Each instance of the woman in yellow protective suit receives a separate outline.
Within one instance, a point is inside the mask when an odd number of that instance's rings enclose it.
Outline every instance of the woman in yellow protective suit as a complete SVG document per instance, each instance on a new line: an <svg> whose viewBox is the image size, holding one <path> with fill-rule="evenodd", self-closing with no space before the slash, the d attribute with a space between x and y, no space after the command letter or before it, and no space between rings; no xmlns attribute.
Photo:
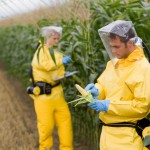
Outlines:
<svg viewBox="0 0 150 150"><path fill-rule="evenodd" d="M107 51L111 59L107 64L105 71L100 76L95 84L88 84L85 89L90 90L95 100L93 103L89 103L88 106L99 112L99 117L103 125L101 134L100 143L100 150L137 150L148 149L143 146L142 139L136 131L135 126L137 121L143 119L149 114L150 110L150 65L148 61L145 57L141 45L141 40L137 36L134 28L131 21L126 21L118 20L104 27L99 30L100 36Z"/></svg>
<svg viewBox="0 0 150 150"><path fill-rule="evenodd" d="M60 83L53 80L56 78L65 74L65 70L64 65L72 60L69 56L62 57L64 56L55 50L54 51L55 58L56 60L56 65L52 58L49 51L49 48L58 43L58 39L59 40L61 35L62 29L61 27L53 26L49 26L47 27L43 27L42 30L42 36L45 38L44 49L43 46L39 46L34 55L32 62L32 66L34 82L34 89L33 93L35 94L30 94L30 95L34 100L34 104L37 117L39 137L39 150L49 150L52 148L53 144L53 140L52 135L53 134L54 124L57 127L60 144L59 149L62 150L73 150L72 135L71 115L67 104L64 98L63 89Z"/></svg>

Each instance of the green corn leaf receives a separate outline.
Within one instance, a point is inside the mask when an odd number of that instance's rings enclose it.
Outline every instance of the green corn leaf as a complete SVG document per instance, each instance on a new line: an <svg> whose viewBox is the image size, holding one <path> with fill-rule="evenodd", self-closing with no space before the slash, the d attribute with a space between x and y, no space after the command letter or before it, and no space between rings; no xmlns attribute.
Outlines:
<svg viewBox="0 0 150 150"><path fill-rule="evenodd" d="M80 104L83 104L88 102L85 100L81 100L83 101L79 101L79 102L75 104L75 107Z"/></svg>
<svg viewBox="0 0 150 150"><path fill-rule="evenodd" d="M94 100L92 96L90 90L89 92L88 90L87 95L84 96L80 95L79 96L80 98L72 101L67 103L72 103L77 102L75 105L75 107L78 105L90 102L90 103L94 102Z"/></svg>
<svg viewBox="0 0 150 150"><path fill-rule="evenodd" d="M40 60L39 55L41 49L44 50L44 37L41 37L40 39L41 43L41 47L40 45L37 51L37 58L39 64L39 58Z"/></svg>
<svg viewBox="0 0 150 150"><path fill-rule="evenodd" d="M51 56L55 64L56 64L56 61L54 52L54 48L52 47L50 47L49 50Z"/></svg>
<svg viewBox="0 0 150 150"><path fill-rule="evenodd" d="M81 98L68 102L69 103L67 104L72 103L82 100L84 98Z"/></svg>
<svg viewBox="0 0 150 150"><path fill-rule="evenodd" d="M39 64L39 53L42 47L43 46L39 46L38 50L37 51L37 58Z"/></svg>
<svg viewBox="0 0 150 150"><path fill-rule="evenodd" d="M58 50L56 51L64 55L65 56L67 55L63 52L64 51Z"/></svg>
<svg viewBox="0 0 150 150"><path fill-rule="evenodd" d="M86 92L88 93L84 98L86 101L92 103L90 102L94 102L94 101L93 97L90 91Z"/></svg>

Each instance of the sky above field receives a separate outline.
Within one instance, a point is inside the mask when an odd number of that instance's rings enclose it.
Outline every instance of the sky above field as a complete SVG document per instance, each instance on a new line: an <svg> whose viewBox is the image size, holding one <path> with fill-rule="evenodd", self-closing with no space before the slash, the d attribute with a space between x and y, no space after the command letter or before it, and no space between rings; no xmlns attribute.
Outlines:
<svg viewBox="0 0 150 150"><path fill-rule="evenodd" d="M63 3L68 0L0 0L0 20L9 18L9 17L19 14L29 12L35 9L37 9L41 7L52 6L57 5Z"/></svg>

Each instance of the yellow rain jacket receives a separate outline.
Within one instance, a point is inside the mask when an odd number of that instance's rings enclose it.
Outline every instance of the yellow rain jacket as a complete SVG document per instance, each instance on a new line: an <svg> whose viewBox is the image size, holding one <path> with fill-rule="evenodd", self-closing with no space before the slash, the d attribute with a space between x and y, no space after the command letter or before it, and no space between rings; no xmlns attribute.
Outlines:
<svg viewBox="0 0 150 150"><path fill-rule="evenodd" d="M37 117L38 124L39 138L39 150L49 150L51 149L53 144L53 140L52 135L55 124L58 130L59 139L60 143L59 150L73 150L72 135L71 115L67 104L64 98L63 89L61 85L59 83L59 85L52 88L51 94L47 95L46 94L35 96L36 95L31 95L31 96L34 100L34 104ZM32 65L34 80L36 82L41 81L46 82L52 85L54 85L57 83L52 80L54 79L65 74L64 65L63 67L62 60L63 56L55 50L54 54L56 61L56 65L50 55L48 48L45 45L43 50L41 47L40 51L37 50L33 58Z"/></svg>
<svg viewBox="0 0 150 150"><path fill-rule="evenodd" d="M111 60L107 65L106 69L98 79L95 85L99 90L100 94L98 98L100 101L105 99L110 100L110 104L107 112L99 112L99 118L105 123L131 122L135 122L145 117L149 114L150 110L150 65L143 53L143 51L140 47L136 47L136 49L125 59L119 60L115 66L112 65ZM103 126L101 135L100 144L100 150L143 150L142 140L140 136L139 137L135 129L136 128L124 127L113 127Z"/></svg>

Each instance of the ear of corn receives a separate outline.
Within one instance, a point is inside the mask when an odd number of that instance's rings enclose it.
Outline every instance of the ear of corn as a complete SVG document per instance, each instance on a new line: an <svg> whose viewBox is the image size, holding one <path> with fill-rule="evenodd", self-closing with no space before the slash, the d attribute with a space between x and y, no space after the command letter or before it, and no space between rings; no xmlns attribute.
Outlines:
<svg viewBox="0 0 150 150"><path fill-rule="evenodd" d="M94 102L94 100L92 96L90 91L87 91L82 88L82 87L77 84L75 84L75 86L81 94L81 95L78 96L81 98L72 101L68 103L72 103L77 102L75 105L76 106L80 104L82 104L90 102L90 103Z"/></svg>
<svg viewBox="0 0 150 150"><path fill-rule="evenodd" d="M75 86L80 93L84 96L88 95L87 94L87 91L80 86L81 85L75 84Z"/></svg>

